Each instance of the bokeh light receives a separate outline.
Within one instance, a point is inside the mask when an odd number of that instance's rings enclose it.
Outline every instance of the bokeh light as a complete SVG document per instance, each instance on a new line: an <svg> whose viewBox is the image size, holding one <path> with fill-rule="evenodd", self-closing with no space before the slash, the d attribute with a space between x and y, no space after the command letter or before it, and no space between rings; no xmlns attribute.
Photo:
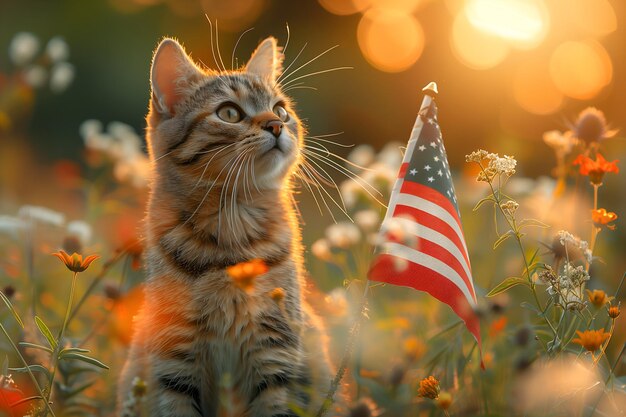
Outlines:
<svg viewBox="0 0 626 417"><path fill-rule="evenodd" d="M467 66L474 69L486 69L491 68L497 65L505 59L510 49L506 42L500 38L492 36L484 32L480 31L470 24L464 13L459 13L454 22L452 30L451 43L453 52L458 59Z"/></svg>
<svg viewBox="0 0 626 417"><path fill-rule="evenodd" d="M612 81L612 62L606 50L598 43L594 41L567 41L558 46L551 56L549 65L550 75L557 88L567 96L578 99L588 99L594 97L606 86Z"/></svg>
<svg viewBox="0 0 626 417"><path fill-rule="evenodd" d="M233 32L248 28L259 16L266 6L266 0L232 0L227 2L215 0L202 0L202 8L209 18L216 19L219 24L219 29Z"/></svg>
<svg viewBox="0 0 626 417"><path fill-rule="evenodd" d="M371 6L372 0L319 0L320 5L329 12L338 15L349 15L364 11Z"/></svg>
<svg viewBox="0 0 626 417"><path fill-rule="evenodd" d="M465 7L465 14L472 25L482 31L509 41L512 45L522 48L531 48L537 46L543 39L547 32L549 24L549 17L544 3L539 0L470 0Z"/></svg>
<svg viewBox="0 0 626 417"><path fill-rule="evenodd" d="M592 36L604 36L614 32L617 28L617 17L611 3L607 0L585 0L567 1L563 1L562 11L568 19L573 25Z"/></svg>
<svg viewBox="0 0 626 417"><path fill-rule="evenodd" d="M514 76L513 85L513 95L517 103L525 110L531 113L541 115L554 113L559 110L564 100L563 93L557 88L548 75L548 64L543 60L539 61L529 62L519 66Z"/></svg>
<svg viewBox="0 0 626 417"><path fill-rule="evenodd" d="M371 65L385 72L399 72L407 69L419 59L424 47L424 32L418 20L411 14L395 9L388 9L372 8L364 15L359 23L357 31L358 44L364 56Z"/></svg>

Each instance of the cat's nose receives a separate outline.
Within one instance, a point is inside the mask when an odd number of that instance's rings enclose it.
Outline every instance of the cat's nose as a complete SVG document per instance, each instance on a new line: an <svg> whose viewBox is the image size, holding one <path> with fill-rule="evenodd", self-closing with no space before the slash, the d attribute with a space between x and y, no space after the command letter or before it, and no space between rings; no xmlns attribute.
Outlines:
<svg viewBox="0 0 626 417"><path fill-rule="evenodd" d="M265 121L261 123L261 127L265 130L271 132L274 136L274 137L278 138L281 133L283 126L283 122L280 120L274 119L270 119L272 120Z"/></svg>

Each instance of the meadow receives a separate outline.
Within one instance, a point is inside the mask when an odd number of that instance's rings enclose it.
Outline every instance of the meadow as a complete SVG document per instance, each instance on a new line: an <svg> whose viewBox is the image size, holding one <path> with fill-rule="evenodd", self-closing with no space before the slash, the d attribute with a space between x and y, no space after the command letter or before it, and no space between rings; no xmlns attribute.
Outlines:
<svg viewBox="0 0 626 417"><path fill-rule="evenodd" d="M619 90L605 91L601 87L591 95L560 89L565 104L550 108L550 96L517 97L507 108L515 107L534 131L521 133L533 139L510 140L512 124L495 127L497 139L481 137L474 130L463 131L454 101L442 96L439 120L448 151L478 298L475 314L481 319L482 350L452 309L425 293L372 282L364 301L364 284L380 238L378 233L419 104L407 105L394 128L393 141L364 134L362 140L324 133L307 137L307 145L319 149L310 159L322 171L321 184L298 180L297 195L309 281L307 297L326 323L332 356L351 398L345 409L337 410L329 400L327 412L349 417L470 416L617 416L626 415L626 327L621 310L626 274L626 238L621 220L626 215L622 105ZM17 31L0 40L0 57L11 64L0 66L0 392L0 416L113 416L117 382L129 348L133 317L141 305L144 270L142 221L149 190L150 169L141 122L132 125L110 118L84 118L61 147L50 141L37 125L37 113L61 104L81 75L81 66L72 64L72 43L56 35L44 39L28 31ZM391 62L370 48L363 61L386 76L377 79L377 85L417 62ZM263 273L263 266L244 265L230 272L235 284L247 291ZM149 385L137 378L127 397L140 415ZM334 124L361 125L357 111L349 116L340 112ZM323 0L317 9L343 16L330 0ZM229 384L222 382L221 400L228 403ZM226 31L243 32L225 16ZM114 14L131 15L117 1ZM367 75L360 74L355 82L367 83ZM135 106L136 114L142 115L146 107ZM93 104L114 109L115 103ZM374 109L365 120L375 119Z"/></svg>

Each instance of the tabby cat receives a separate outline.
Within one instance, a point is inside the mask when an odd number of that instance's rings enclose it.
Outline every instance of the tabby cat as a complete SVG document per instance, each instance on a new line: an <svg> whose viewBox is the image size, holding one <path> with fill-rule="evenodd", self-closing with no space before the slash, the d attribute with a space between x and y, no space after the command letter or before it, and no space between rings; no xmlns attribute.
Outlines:
<svg viewBox="0 0 626 417"><path fill-rule="evenodd" d="M319 320L303 300L304 275L300 234L292 202L292 175L302 155L303 127L277 80L282 70L283 55L274 38L269 37L260 44L245 67L231 71L217 71L199 68L174 39L163 39L154 55L151 72L152 94L147 122L147 140L154 171L146 222L146 251L147 279L144 304L135 320L135 334L119 387L120 415L133 415L133 381L144 380L148 389L141 403L147 416L169 416L296 417L295 407L311 412L319 408L333 375L327 356L326 336ZM242 287L229 273L229 267L252 260L267 267L267 271L256 277L249 287Z"/></svg>

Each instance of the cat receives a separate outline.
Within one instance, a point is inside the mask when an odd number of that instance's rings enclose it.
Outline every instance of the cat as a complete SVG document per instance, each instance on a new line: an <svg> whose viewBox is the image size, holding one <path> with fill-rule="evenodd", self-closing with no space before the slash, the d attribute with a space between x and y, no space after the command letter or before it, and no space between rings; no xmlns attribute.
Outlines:
<svg viewBox="0 0 626 417"><path fill-rule="evenodd" d="M142 402L145 416L183 416L282 417L297 416L292 406L313 414L322 403L334 374L328 356L326 335L321 321L304 301L304 272L300 232L292 201L293 174L302 156L304 127L277 80L282 70L283 54L272 36L261 42L244 67L233 71L200 69L175 39L165 38L155 50L150 76L152 92L147 121L147 141L154 172L146 220L146 258L147 278L144 304L135 320L131 348L118 386L119 415L133 415L133 381L143 380L148 388ZM254 259L268 270L252 280L251 287L242 288L230 274L228 268Z"/></svg>

